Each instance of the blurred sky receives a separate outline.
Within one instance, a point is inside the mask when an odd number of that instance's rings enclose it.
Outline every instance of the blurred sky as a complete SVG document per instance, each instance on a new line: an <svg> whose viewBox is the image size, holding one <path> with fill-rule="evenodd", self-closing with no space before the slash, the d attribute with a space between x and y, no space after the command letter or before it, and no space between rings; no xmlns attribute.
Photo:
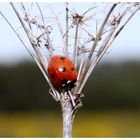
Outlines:
<svg viewBox="0 0 140 140"><path fill-rule="evenodd" d="M111 61L120 61L127 60L136 59L140 60L140 11L139 11L128 24L123 30L116 40L113 43L108 52L104 57L104 61L110 60ZM17 62L23 59L24 58L28 58L32 59L25 48L23 46L15 34L9 26L1 16L0 17L0 63L10 63ZM15 27L19 28L18 20L17 20L13 11L9 3L0 3L0 11L2 11ZM75 9L78 7L80 9L86 8L86 6L83 2L83 4L76 5Z"/></svg>

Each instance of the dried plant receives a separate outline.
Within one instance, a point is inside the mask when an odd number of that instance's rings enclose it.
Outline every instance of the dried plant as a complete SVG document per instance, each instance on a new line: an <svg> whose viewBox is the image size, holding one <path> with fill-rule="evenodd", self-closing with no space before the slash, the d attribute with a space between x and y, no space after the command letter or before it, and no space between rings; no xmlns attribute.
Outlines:
<svg viewBox="0 0 140 140"><path fill-rule="evenodd" d="M10 3L28 38L31 44L31 46L26 45L26 43L3 13L0 12L1 15L7 22L16 34L19 39L24 46L33 58L45 77L50 87L49 92L55 100L61 104L63 116L63 137L72 137L72 125L75 114L78 108L82 106L81 98L83 97L82 91L89 77L101 59L107 51L107 50L113 42L130 20L140 8L140 3L92 3L90 7L85 12L81 14L77 12L73 12L71 9L71 3L63 3L64 8L59 11L54 11L53 4L25 3ZM61 90L61 91L56 89L50 80L47 71L49 61L52 55L57 54L62 54L68 57L72 58L73 61L78 70L78 75L76 84L74 88L67 91ZM56 45L58 38L59 39L61 48ZM45 9L49 10L51 14L45 12ZM57 39L55 39L55 34L57 34Z"/></svg>

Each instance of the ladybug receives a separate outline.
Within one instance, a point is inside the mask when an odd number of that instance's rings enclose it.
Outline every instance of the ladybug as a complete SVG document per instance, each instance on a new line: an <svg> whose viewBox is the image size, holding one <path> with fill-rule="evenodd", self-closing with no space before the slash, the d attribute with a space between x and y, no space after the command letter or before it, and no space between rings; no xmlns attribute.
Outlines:
<svg viewBox="0 0 140 140"><path fill-rule="evenodd" d="M55 55L53 56L52 56L48 64L48 74L50 78L50 79L57 90L58 89L70 89L74 88L75 85L74 85L77 80L77 70L75 66L72 61L68 58L64 56L59 55Z"/></svg>

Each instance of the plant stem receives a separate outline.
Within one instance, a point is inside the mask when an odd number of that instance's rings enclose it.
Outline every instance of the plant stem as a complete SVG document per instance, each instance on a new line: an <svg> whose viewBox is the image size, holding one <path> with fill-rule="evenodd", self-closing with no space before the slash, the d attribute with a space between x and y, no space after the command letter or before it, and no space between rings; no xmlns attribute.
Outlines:
<svg viewBox="0 0 140 140"><path fill-rule="evenodd" d="M68 35L70 33L68 33L69 19L68 20L69 16L68 18L69 14L68 7L68 2L66 2L66 8L65 6L66 12L66 31L65 44L65 54L67 57L68 53L68 44L69 43L68 40L69 42L68 38L69 40Z"/></svg>
<svg viewBox="0 0 140 140"><path fill-rule="evenodd" d="M72 111L73 113L72 105L70 101L65 101L67 102L61 102L62 112L63 117L62 115L63 119L63 137L66 138L71 138L72 136L72 127L73 119L73 115Z"/></svg>
<svg viewBox="0 0 140 140"><path fill-rule="evenodd" d="M79 23L77 21L76 26L75 36L74 49L74 54L73 59L74 57L74 63L77 68L77 60L78 58L77 59L78 55L77 57L78 53L77 51L78 51L77 45L78 41L78 37L79 27Z"/></svg>

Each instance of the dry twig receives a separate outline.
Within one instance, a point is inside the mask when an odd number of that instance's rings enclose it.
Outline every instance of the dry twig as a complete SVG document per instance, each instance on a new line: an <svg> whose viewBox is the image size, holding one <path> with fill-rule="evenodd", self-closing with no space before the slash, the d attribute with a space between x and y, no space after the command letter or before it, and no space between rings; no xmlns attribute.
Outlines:
<svg viewBox="0 0 140 140"><path fill-rule="evenodd" d="M24 30L31 44L32 50L29 48L17 32L16 30L4 15L0 12L1 15L6 21L15 33L21 42L33 58L42 72L48 83L50 87L49 93L52 95L55 100L60 102L61 104L63 116L63 137L71 137L72 129L72 125L75 114L78 108L82 106L81 98L83 97L82 90L91 74L112 43L124 28L130 20L134 16L136 12L140 10L140 6L139 3L126 3L122 4L124 9L118 13L115 13L115 9L122 3L113 3L105 16L104 12L105 9L98 11L100 8L97 6L91 7L82 14L74 13L70 10L69 3L65 3L65 33L63 33L63 29L59 21L59 15L56 14L53 8L49 7L54 16L58 26L61 36L63 45L63 53L68 57L69 51L73 50L72 52L73 60L78 70L78 75L76 85L74 88L66 90L61 89L61 90L56 89L50 80L47 72L48 66L48 62L53 53L55 47L51 36L52 30L52 25L47 24L41 6L36 2L36 6L39 12L42 21L41 22L36 18L32 17L28 12L26 6L22 3L20 3L22 12L23 12L24 17L23 19L13 3L10 3ZM86 21L91 20L95 25L95 32L87 29ZM103 13L104 17L102 23L100 23L100 19L96 19L96 13ZM87 17L85 15L93 10L97 11L91 16ZM39 34L35 33L35 29L35 27L39 30ZM98 32L99 24L101 25ZM71 11L71 19L69 16ZM95 18L93 21L91 17ZM74 34L74 37L71 35Z"/></svg>

